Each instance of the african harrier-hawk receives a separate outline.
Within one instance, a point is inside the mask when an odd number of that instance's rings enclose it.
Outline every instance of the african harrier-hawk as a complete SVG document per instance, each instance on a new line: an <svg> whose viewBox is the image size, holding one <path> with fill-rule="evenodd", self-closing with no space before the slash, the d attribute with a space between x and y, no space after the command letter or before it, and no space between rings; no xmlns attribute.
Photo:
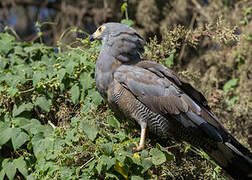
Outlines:
<svg viewBox="0 0 252 180"><path fill-rule="evenodd" d="M162 139L172 138L176 140L185 141L196 147L201 148L217 163L233 177L239 179L248 179L252 178L252 156L251 152L239 143L235 138L230 135L217 118L211 111L204 96L189 84L183 81L171 70L166 67L155 62L142 60L140 56L144 51L143 42L143 38L132 28L119 23L108 23L101 26L91 35L90 40L94 39L98 39L102 40L102 48L96 64L95 77L98 90L113 110L122 112L127 116L137 121L141 128L141 134L140 143L135 150L142 150L144 146L147 127L152 134Z"/></svg>

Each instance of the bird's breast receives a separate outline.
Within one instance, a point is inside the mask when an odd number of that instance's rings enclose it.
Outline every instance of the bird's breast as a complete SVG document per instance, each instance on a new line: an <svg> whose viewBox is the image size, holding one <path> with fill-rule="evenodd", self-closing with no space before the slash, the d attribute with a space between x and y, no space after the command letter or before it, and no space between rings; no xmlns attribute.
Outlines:
<svg viewBox="0 0 252 180"><path fill-rule="evenodd" d="M95 77L97 89L102 96L107 100L107 95L108 97L107 91L113 80L113 74L116 69L121 65L121 62L117 61L116 59L112 57L107 54L102 53L99 57L96 64L95 73Z"/></svg>

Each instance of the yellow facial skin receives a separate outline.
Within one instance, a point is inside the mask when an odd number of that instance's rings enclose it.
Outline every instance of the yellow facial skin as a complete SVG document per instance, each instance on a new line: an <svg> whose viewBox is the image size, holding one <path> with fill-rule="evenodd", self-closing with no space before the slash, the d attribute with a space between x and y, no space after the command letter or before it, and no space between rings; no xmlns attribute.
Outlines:
<svg viewBox="0 0 252 180"><path fill-rule="evenodd" d="M94 39L98 39L102 34L102 32L107 28L104 26L100 26L92 35L93 40Z"/></svg>

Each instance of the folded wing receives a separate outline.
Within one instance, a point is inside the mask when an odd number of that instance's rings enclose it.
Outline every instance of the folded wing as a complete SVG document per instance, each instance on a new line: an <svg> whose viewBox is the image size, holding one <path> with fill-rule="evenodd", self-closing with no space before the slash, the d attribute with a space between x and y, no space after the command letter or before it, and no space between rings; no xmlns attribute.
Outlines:
<svg viewBox="0 0 252 180"><path fill-rule="evenodd" d="M140 101L152 111L162 115L165 117L171 117L180 123L185 127L192 127L203 132L208 138L221 143L225 138L226 132L216 117L211 113L206 100L202 94L196 90L190 85L182 81L169 69L157 63L148 61L142 61L135 65L121 65L114 73L114 78L126 88Z"/></svg>

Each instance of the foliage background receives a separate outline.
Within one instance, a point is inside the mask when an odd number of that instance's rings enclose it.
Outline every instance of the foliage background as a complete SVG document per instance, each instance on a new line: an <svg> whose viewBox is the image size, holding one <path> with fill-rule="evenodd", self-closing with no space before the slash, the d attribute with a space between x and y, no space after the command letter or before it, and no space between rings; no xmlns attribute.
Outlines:
<svg viewBox="0 0 252 180"><path fill-rule="evenodd" d="M205 153L184 143L170 142L161 143L154 139L148 139L147 149L139 153L132 153L133 142L139 139L140 132L136 124L122 117L116 118L95 89L94 74L95 63L101 45L98 41L91 44L85 38L88 32L92 32L98 25L108 21L119 21L124 18L123 23L132 24L147 40L145 53L143 57L163 64L171 68L205 94L213 111L220 119L228 130L245 146L251 149L248 144L248 135L252 133L252 52L251 48L252 40L252 15L251 2L245 0L239 1L178 0L174 1L149 0L115 1L111 0L83 1L64 1L57 0L47 1L43 3L31 0L19 1L6 1L0 1L1 27L0 46L0 179L144 179L218 179L230 177L211 161ZM23 12L24 18L18 18Z"/></svg>

